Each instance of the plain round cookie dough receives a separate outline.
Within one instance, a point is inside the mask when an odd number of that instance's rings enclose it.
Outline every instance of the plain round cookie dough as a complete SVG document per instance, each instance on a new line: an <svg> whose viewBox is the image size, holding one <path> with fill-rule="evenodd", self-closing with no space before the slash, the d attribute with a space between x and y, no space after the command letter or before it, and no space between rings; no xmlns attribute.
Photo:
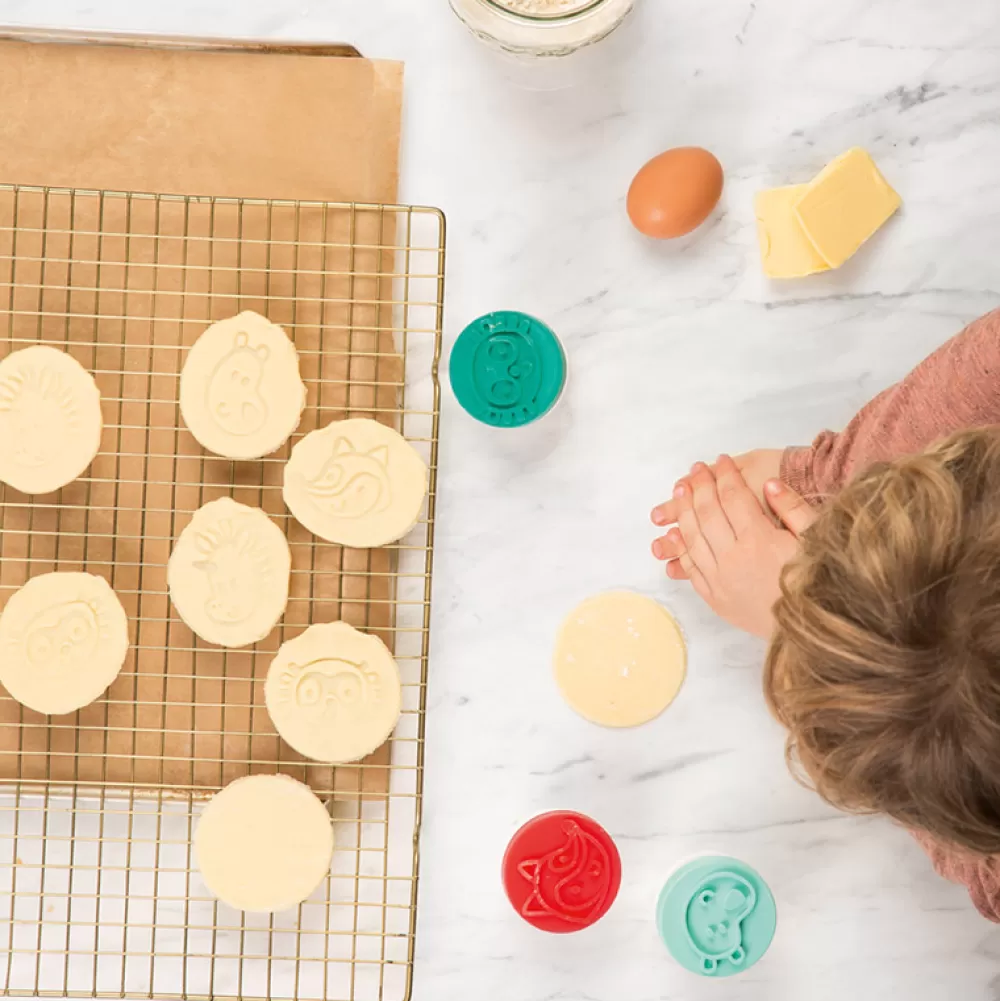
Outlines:
<svg viewBox="0 0 1000 1001"><path fill-rule="evenodd" d="M97 699L117 677L125 661L129 645L127 616L116 594L104 579L88 573L49 573L31 579L10 597L0 616L0 680L14 699L31 709L47 715L61 715L80 709Z"/></svg>
<svg viewBox="0 0 1000 1001"><path fill-rule="evenodd" d="M393 429L371 419L351 419L332 422L324 428L309 433L294 446L284 471L283 498L294 517L319 538L353 548L373 548L393 542L405 535L418 521L428 486L428 466L409 442Z"/></svg>
<svg viewBox="0 0 1000 1001"><path fill-rule="evenodd" d="M291 563L290 549L285 535L261 509L247 506L228 498L221 498L201 506L179 537L168 562L168 587L170 598L183 621L202 639L229 648L246 646L266 637L284 613L288 600Z"/></svg>
<svg viewBox="0 0 1000 1001"><path fill-rule="evenodd" d="M278 733L298 753L323 763L344 763L361 759L376 750L390 737L401 713L401 682L398 667L390 651L381 640L340 621L313 625L297 637L282 644L268 670L265 686L266 707Z"/></svg>
<svg viewBox="0 0 1000 1001"><path fill-rule="evenodd" d="M57 490L78 478L91 463L99 450L103 426L100 393L91 374L66 352L41 344L10 353L0 363L0 480L26 494L43 494Z"/></svg>
<svg viewBox="0 0 1000 1001"><path fill-rule="evenodd" d="M328 874L335 845L330 813L310 788L286 775L254 775L237 779L218 792L207 805L196 830L194 848L202 878L213 895L237 910L270 913L295 907L310 896Z"/></svg>
<svg viewBox="0 0 1000 1001"><path fill-rule="evenodd" d="M210 325L189 350L180 379L180 410L186 425L198 442L212 452L234 459L257 459L280 448L298 426L306 401L306 389L300 375L298 357L295 347L282 328L250 310Z"/></svg>
<svg viewBox="0 0 1000 1001"><path fill-rule="evenodd" d="M660 714L675 698L684 680L686 668L686 646L679 627L671 615L655 601L637 594L626 592L611 592L587 599L575 608L563 623L558 636L554 656L554 670L557 683L565 699L574 710L591 722L610 727L628 727L645 723Z"/></svg>

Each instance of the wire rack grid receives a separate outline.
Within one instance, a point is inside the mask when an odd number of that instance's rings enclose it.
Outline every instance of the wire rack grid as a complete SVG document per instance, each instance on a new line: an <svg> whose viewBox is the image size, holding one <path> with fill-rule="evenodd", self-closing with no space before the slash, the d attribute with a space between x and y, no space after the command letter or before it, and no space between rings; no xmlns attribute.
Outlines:
<svg viewBox="0 0 1000 1001"><path fill-rule="evenodd" d="M0 356L38 342L65 349L93 373L102 394L104 429L100 453L81 479L54 494L29 498L0 483L0 606L29 578L52 570L84 570L107 578L129 613L132 645L124 669L104 697L70 716L42 717L0 692L0 950L0 990L9 996L310 999L354 1001L408 999L412 981L437 451L445 221L438 210L413 207L211 198L55 189L0 185ZM191 841L203 803L212 793L242 774L279 771L306 781L330 807L337 847L328 880L296 911L269 916L244 915L212 899L198 874ZM337 768L307 762L277 738L263 703L263 676L278 645L312 623L340 618L382 637L394 652L403 678L403 716L390 742L363 762ZM413 532L396 545L366 552L317 541L289 516L281 500L281 468L295 439L334 418L369 416L398 428L427 459L431 472L427 509ZM179 374L186 350L209 322L253 308L285 328L296 344L309 397L300 429L284 449L261 460L238 463L205 453L184 428L177 405ZM173 541L199 505L226 495L263 509L287 532L293 560L289 605L282 622L265 641L243 650L221 650L194 637L167 601L166 565Z"/></svg>

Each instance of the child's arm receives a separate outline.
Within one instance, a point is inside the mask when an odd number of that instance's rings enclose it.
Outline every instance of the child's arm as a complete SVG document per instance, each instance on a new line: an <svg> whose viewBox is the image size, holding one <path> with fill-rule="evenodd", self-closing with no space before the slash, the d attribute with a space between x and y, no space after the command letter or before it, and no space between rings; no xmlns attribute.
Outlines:
<svg viewBox="0 0 1000 1001"><path fill-rule="evenodd" d="M781 479L815 505L874 463L917 452L941 437L958 430L1000 423L1000 309L974 322L917 366L910 374L867 404L841 433L825 431L818 436L811 447L786 449L781 464Z"/></svg>

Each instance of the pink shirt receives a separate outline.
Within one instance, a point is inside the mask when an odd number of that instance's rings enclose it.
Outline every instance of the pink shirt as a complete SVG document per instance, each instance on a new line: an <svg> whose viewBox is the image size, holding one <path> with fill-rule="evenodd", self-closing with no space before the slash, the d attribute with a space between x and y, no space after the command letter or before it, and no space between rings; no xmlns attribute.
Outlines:
<svg viewBox="0 0 1000 1001"><path fill-rule="evenodd" d="M810 447L786 449L782 464L782 479L811 502L817 505L873 463L916 452L949 433L974 427L1000 424L1000 309L980 318L918 365L906 378L878 395L857 414L842 433L822 432ZM922 834L915 835L930 856L937 871L946 878L965 885L976 908L987 918L1000 924L1000 858L972 856L941 846Z"/></svg>

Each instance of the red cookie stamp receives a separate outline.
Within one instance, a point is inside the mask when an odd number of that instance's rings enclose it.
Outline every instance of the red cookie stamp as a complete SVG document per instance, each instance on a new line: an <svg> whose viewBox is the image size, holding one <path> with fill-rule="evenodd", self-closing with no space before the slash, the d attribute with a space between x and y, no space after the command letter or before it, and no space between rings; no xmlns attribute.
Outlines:
<svg viewBox="0 0 1000 1001"><path fill-rule="evenodd" d="M577 931L592 925L609 910L618 892L621 880L620 857L612 839L604 829L589 817L571 811L554 811L537 816L520 828L511 840L503 859L503 881L506 892L513 906L526 921L545 932L562 933Z"/></svg>

